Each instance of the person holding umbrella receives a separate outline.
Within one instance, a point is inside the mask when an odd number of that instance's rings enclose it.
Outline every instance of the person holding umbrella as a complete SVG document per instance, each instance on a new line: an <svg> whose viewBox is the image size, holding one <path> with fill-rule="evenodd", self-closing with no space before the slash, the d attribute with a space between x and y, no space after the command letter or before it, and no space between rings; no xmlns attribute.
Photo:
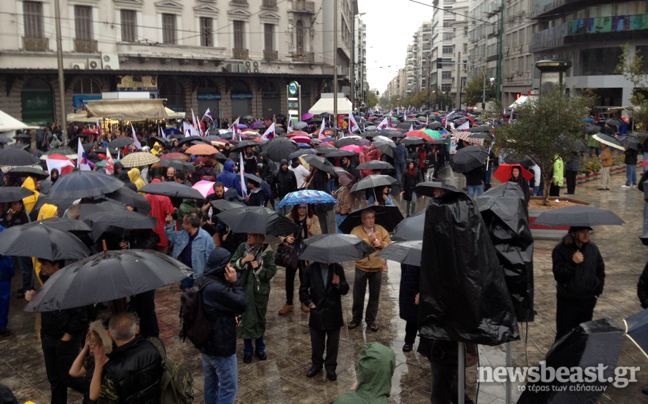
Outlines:
<svg viewBox="0 0 648 404"><path fill-rule="evenodd" d="M602 142L600 143L602 151L600 156L601 162L601 186L596 190L609 190L610 172L611 167L613 162L613 158L611 150L609 146Z"/></svg>
<svg viewBox="0 0 648 404"><path fill-rule="evenodd" d="M417 196L413 189L417 184L423 181L423 177L420 170L416 166L415 162L411 160L408 160L406 169L403 175L402 183L403 187L403 191L401 191L401 196L403 196L406 202L406 216L409 217L416 212Z"/></svg>
<svg viewBox="0 0 648 404"><path fill-rule="evenodd" d="M365 320L368 326L372 331L377 332L379 327L376 321L380 296L380 290L383 266L386 264L385 259L377 258L376 254L389 245L391 241L389 234L385 228L375 223L375 214L374 210L370 208L366 208L361 213L362 224L354 228L351 233L370 244L376 250L371 255L360 260L355 260L355 270L353 292L352 320L348 325L348 329L353 329L360 325L363 316L364 300L367 284L369 282L369 299L367 305Z"/></svg>
<svg viewBox="0 0 648 404"><path fill-rule="evenodd" d="M319 219L314 213L312 206L307 204L302 204L298 205L294 205L290 213L287 217L300 226L300 231L287 237L281 241L289 244L294 247L300 246L305 239L315 235L322 234ZM293 300L294 290L294 281L295 275L299 270L299 278L301 283L304 269L306 265L304 260L298 260L297 267L286 267L285 289L286 291L286 305L277 313L282 316L294 310ZM302 311L309 312L308 305L302 304ZM296 247L292 250L296 251Z"/></svg>
<svg viewBox="0 0 648 404"><path fill-rule="evenodd" d="M274 253L269 244L264 242L266 237L262 234L247 233L247 242L241 244L232 257L232 265L240 274L240 281L245 291L247 308L242 317L241 325L237 330L237 336L244 340L244 363L251 363L254 352L260 361L266 359L264 336L266 325L266 315L271 286L270 281L275 275L277 270L274 258ZM252 340L254 340L255 347L253 349Z"/></svg>
<svg viewBox="0 0 648 404"><path fill-rule="evenodd" d="M518 184L522 190L524 194L524 198L527 205L527 207L530 199L529 184L527 180L522 176L522 167L518 165L514 165L511 170L511 177L508 182L513 182Z"/></svg>
<svg viewBox="0 0 648 404"><path fill-rule="evenodd" d="M10 228L14 226L23 225L29 223L30 219L22 200L11 202L9 210L4 215L0 221L0 225L5 228ZM16 292L18 298L24 297L26 292L34 289L33 284L33 265L30 257L19 257L18 260L20 264L22 273L22 289L20 289Z"/></svg>
<svg viewBox="0 0 648 404"><path fill-rule="evenodd" d="M249 196L247 202L247 206L265 206L267 199L263 190L260 183L256 180L250 177L251 176L246 176L247 180L247 185L249 192Z"/></svg>
<svg viewBox="0 0 648 404"><path fill-rule="evenodd" d="M552 253L553 271L557 286L556 328L557 328L556 341L567 334L581 323L592 320L594 308L599 297L603 291L605 276L605 264L597 246L591 241L589 233L592 227L584 226L571 226L568 232L554 249Z"/></svg>
<svg viewBox="0 0 648 404"><path fill-rule="evenodd" d="M293 171L289 170L289 165L287 159L282 159L280 162L280 169L274 174L272 183L273 193L276 199L280 201L289 193L297 190L297 182L295 174ZM282 214L286 214L284 206L281 210Z"/></svg>
<svg viewBox="0 0 648 404"><path fill-rule="evenodd" d="M636 168L637 162L638 150L632 147L626 146L625 147L624 153L625 157L626 169L626 183L621 188L627 188L637 185L637 177Z"/></svg>

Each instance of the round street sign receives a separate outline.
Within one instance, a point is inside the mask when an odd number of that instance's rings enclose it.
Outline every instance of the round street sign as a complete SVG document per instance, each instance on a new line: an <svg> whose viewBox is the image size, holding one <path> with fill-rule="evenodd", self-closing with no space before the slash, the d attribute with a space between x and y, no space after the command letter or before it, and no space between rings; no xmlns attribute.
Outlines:
<svg viewBox="0 0 648 404"><path fill-rule="evenodd" d="M295 81L291 81L293 82L290 82L288 87L289 93L289 95L293 96L297 96L298 94L298 83Z"/></svg>

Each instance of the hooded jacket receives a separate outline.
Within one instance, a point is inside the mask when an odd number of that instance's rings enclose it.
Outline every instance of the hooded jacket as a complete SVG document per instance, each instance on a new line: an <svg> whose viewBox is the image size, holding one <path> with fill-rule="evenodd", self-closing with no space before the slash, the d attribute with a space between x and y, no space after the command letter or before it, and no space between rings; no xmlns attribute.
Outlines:
<svg viewBox="0 0 648 404"><path fill-rule="evenodd" d="M297 183L295 173L288 169L284 171L281 167L275 175L273 183L273 189L275 197L281 199L287 194L291 192L296 191L297 187ZM288 164L286 160L281 160L280 167Z"/></svg>
<svg viewBox="0 0 648 404"><path fill-rule="evenodd" d="M210 356L228 357L236 353L236 316L243 313L247 308L244 291L238 280L233 283L228 282L224 276L225 268L230 261L232 255L225 249L217 246L210 254L204 274L198 281L199 286L208 279L214 281L204 288L202 294L203 310L208 319L214 322L213 331L209 340L199 351Z"/></svg>
<svg viewBox="0 0 648 404"><path fill-rule="evenodd" d="M24 206L27 213L31 213L32 210L36 204L38 200L40 193L36 190L35 185L35 181L31 176L26 179L21 186L34 192L34 194L23 199Z"/></svg>
<svg viewBox="0 0 648 404"><path fill-rule="evenodd" d="M387 403L391 388L391 381L395 368L395 354L392 350L377 342L366 344L359 355L358 366L358 381L356 389L347 391L338 397L334 402L336 404L376 404Z"/></svg>
<svg viewBox="0 0 648 404"><path fill-rule="evenodd" d="M165 224L166 216L174 212L174 208L169 197L168 196L149 194L144 195L151 207L149 215L156 218L157 222L157 226L153 231L161 238L157 246L168 247L168 238L166 237L164 228ZM159 179L154 179L152 183L162 182Z"/></svg>
<svg viewBox="0 0 648 404"><path fill-rule="evenodd" d="M237 176L234 172L235 162L231 160L227 160L224 164L223 168L223 172L216 177L216 181L222 182L226 188L230 188L234 187L237 191L240 196L241 194L241 187L240 182Z"/></svg>
<svg viewBox="0 0 648 404"><path fill-rule="evenodd" d="M132 168L129 172L128 170L128 175L130 179L135 185L137 189L138 190L146 185L140 174L140 170L136 168Z"/></svg>

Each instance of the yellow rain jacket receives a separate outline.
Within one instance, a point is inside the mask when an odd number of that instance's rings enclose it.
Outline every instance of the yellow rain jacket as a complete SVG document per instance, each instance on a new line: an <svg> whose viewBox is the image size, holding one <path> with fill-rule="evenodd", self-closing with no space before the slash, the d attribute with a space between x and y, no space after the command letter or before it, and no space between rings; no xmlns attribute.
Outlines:
<svg viewBox="0 0 648 404"><path fill-rule="evenodd" d="M51 218L58 217L58 209L55 205L49 204L44 204L40 209L36 220L42 220ZM37 258L32 258L33 266L35 272L38 280L42 286L43 282L40 276L41 268L40 263Z"/></svg>
<svg viewBox="0 0 648 404"><path fill-rule="evenodd" d="M140 174L140 170L136 168L132 168L128 173L128 175L130 179L136 186L138 190L146 185L145 181L142 178Z"/></svg>
<svg viewBox="0 0 648 404"><path fill-rule="evenodd" d="M29 177L23 182L22 186L34 192L34 195L24 198L23 201L27 213L31 213L31 212L36 204L40 194L35 188L35 182L32 177Z"/></svg>

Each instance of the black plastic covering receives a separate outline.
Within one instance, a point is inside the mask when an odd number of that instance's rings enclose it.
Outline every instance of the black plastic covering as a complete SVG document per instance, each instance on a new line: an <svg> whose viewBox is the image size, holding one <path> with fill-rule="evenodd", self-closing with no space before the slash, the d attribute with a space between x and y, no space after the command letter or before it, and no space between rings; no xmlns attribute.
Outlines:
<svg viewBox="0 0 648 404"><path fill-rule="evenodd" d="M503 267L507 287L511 297L518 322L532 322L534 318L534 286L533 263L534 240L531 234L527 208L522 189L517 183L509 182L497 187L492 188L477 199L478 206L496 252L500 263Z"/></svg>
<svg viewBox="0 0 648 404"><path fill-rule="evenodd" d="M604 366L603 375L603 380L613 380L617 361L620 355L624 339L623 330L609 318L583 323L556 343L547 354L544 367L548 369L552 368L556 370L562 367L571 368L570 376L577 374L575 368L583 369ZM520 397L516 404L575 403L581 404L590 403L596 403L603 392L603 388L608 382L599 381L598 379L590 382L574 382L561 383L557 380L546 382L531 383L529 379L525 390ZM582 371L584 377L588 377L588 372Z"/></svg>
<svg viewBox="0 0 648 404"><path fill-rule="evenodd" d="M486 345L498 345L505 342L519 339L516 317L497 255L483 220L473 200L463 193L447 193L431 200L426 210L421 265L419 323L421 339L428 339L473 342Z"/></svg>

